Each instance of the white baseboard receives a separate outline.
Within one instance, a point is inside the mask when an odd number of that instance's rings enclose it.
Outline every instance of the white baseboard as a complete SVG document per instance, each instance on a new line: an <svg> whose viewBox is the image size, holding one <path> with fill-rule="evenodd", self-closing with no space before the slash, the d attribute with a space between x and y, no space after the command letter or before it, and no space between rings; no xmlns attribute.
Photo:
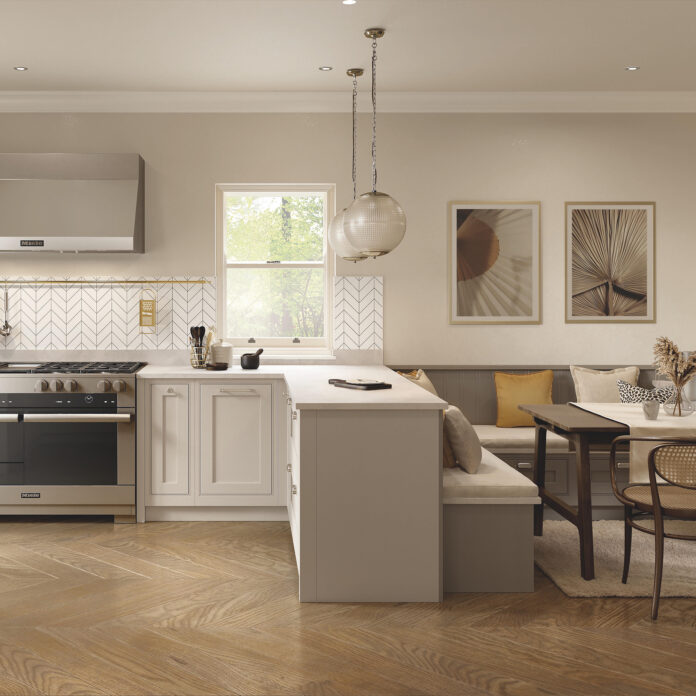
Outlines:
<svg viewBox="0 0 696 696"><path fill-rule="evenodd" d="M287 507L265 507L261 506L253 507L145 507L145 521L210 521L288 521Z"/></svg>

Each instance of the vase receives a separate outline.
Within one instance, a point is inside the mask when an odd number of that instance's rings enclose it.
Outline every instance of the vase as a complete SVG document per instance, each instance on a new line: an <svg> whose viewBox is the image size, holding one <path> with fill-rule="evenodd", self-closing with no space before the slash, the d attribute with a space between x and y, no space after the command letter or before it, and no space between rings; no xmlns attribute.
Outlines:
<svg viewBox="0 0 696 696"><path fill-rule="evenodd" d="M684 386L675 386L675 392L663 403L663 409L666 414L672 416L688 416L692 414L696 408L686 395L684 390Z"/></svg>

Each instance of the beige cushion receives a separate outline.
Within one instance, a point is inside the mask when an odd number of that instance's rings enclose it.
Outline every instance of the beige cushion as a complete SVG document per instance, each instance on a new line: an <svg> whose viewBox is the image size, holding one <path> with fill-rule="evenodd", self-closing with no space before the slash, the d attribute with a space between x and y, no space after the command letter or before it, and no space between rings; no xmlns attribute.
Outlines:
<svg viewBox="0 0 696 696"><path fill-rule="evenodd" d="M425 372L421 369L417 369L409 372L399 372L399 374L415 384L423 388L435 396L439 396L434 386ZM443 467L450 468L457 466L456 457L451 446L444 423L443 424Z"/></svg>
<svg viewBox="0 0 696 696"><path fill-rule="evenodd" d="M435 396L439 396L432 382L427 375L421 368L410 372L398 372L400 374L419 386L425 389Z"/></svg>
<svg viewBox="0 0 696 696"><path fill-rule="evenodd" d="M499 428L494 425L477 425L472 426L476 432L483 447L492 451L525 452L534 452L535 444L535 427ZM547 432L547 452L569 452L568 440L552 432Z"/></svg>
<svg viewBox="0 0 696 696"><path fill-rule="evenodd" d="M446 432L446 428L444 423L445 413L443 410L442 414L443 418L443 468L452 468L457 466L456 458L452 448L452 446Z"/></svg>
<svg viewBox="0 0 696 696"><path fill-rule="evenodd" d="M605 403L617 403L621 401L617 384L617 380L621 380L635 386L639 376L639 367L633 366L608 370L595 370L571 365L570 370L575 386L576 402Z"/></svg>
<svg viewBox="0 0 696 696"><path fill-rule="evenodd" d="M458 407L449 405L445 411L445 431L452 448L455 460L458 466L470 474L476 473L481 462L482 453L481 444L474 428Z"/></svg>
<svg viewBox="0 0 696 696"><path fill-rule="evenodd" d="M478 472L474 474L467 473L457 468L443 470L443 503L455 504L463 499L464 503L477 499L498 498L529 498L531 503L536 501L538 494L537 486L523 475L504 462L486 449L482 449L482 459Z"/></svg>

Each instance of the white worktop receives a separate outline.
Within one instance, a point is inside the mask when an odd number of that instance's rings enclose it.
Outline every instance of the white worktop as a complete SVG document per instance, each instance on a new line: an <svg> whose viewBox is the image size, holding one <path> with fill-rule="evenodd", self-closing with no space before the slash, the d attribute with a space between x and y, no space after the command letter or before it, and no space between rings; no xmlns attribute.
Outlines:
<svg viewBox="0 0 696 696"><path fill-rule="evenodd" d="M328 365L311 365L307 366L285 365L260 366L258 370L244 370L237 366L224 371L198 370L187 365L175 366L161 366L150 364L137 373L138 379L152 380L157 379L221 380L252 379L284 379L296 409L334 409L338 410L367 409L391 410L444 409L448 404L384 366ZM392 389L369 391L339 388L327 383L330 378L357 378L381 380L392 384Z"/></svg>

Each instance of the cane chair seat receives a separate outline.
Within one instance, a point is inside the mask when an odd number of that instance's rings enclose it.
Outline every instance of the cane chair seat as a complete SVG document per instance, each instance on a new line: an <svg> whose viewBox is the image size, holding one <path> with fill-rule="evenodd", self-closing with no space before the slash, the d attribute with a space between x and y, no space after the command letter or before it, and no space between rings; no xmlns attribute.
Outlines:
<svg viewBox="0 0 696 696"><path fill-rule="evenodd" d="M660 503L665 514L681 516L696 516L696 490L680 488L669 485L662 485L658 486ZM650 485L633 485L623 489L623 495L640 509L646 512L651 512L653 508L653 503Z"/></svg>

